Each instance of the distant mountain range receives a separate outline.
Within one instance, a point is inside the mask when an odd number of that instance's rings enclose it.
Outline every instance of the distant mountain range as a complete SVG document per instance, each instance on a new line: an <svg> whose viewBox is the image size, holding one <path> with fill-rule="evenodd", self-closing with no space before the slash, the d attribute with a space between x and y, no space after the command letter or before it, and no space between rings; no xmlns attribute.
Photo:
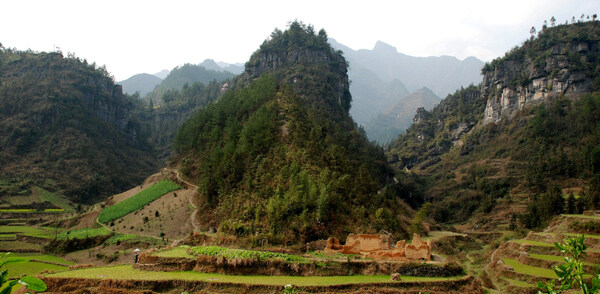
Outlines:
<svg viewBox="0 0 600 294"><path fill-rule="evenodd" d="M374 117L387 111L403 97L409 93L425 87L429 88L437 97L445 97L456 90L473 83L478 84L481 80L480 71L484 64L483 62L474 57L469 57L461 61L455 57L448 56L432 57L413 57L398 52L396 48L383 42L378 41L372 50L354 50L330 38L329 42L335 49L342 50L350 65L349 72L349 77L352 82L350 88L353 98L353 103L350 112L356 122L360 125L365 125ZM392 88L398 91L388 91Z"/></svg>
<svg viewBox="0 0 600 294"><path fill-rule="evenodd" d="M132 95L139 91L140 97L144 97L155 89L161 82L167 78L172 71L167 70L163 70L154 74L149 74L145 73L137 74L125 80L116 83L122 85L124 93ZM226 73L227 72L232 75L225 74L227 77L239 74L243 72L243 64L232 64L221 62L216 62L211 59L206 59L197 66L202 67L207 70L209 70ZM197 73L203 71L196 68L190 76L182 79L183 83L187 82L190 84L196 81L202 81L206 83L202 77L203 73ZM181 88L182 85L177 84L174 88ZM177 68L183 68L187 65L175 67ZM197 78L194 76L201 76Z"/></svg>
<svg viewBox="0 0 600 294"><path fill-rule="evenodd" d="M414 57L400 53L393 47L379 40L372 50L354 50L330 38L329 42L332 47L343 52L350 65L348 74L351 81L350 90L353 98L350 113L358 125L363 125L370 139L384 144L392 140L409 126L413 115L418 107L429 109L440 102L429 98L436 97L444 97L463 86L480 83L481 79L480 71L484 63L472 56L462 61L450 56L432 57ZM217 81L229 78L243 72L244 64L230 64L207 59L197 65L187 64L178 68L178 77L164 75L166 70L154 75L138 74L120 83L125 93L132 94L139 90L140 96L153 99L155 103L160 103L157 99L167 88L180 89L186 82L190 84L197 81L209 82L201 76L216 77L221 73L225 75ZM425 87L429 90L428 99L424 99L420 90ZM382 125L387 121L393 125ZM177 83L173 83L170 79L176 79ZM162 77L163 82L155 77ZM215 71L210 74L205 74L210 71ZM181 76L185 72L185 77Z"/></svg>
<svg viewBox="0 0 600 294"><path fill-rule="evenodd" d="M369 120L365 125L364 128L370 140L373 140L381 144L386 144L396 139L399 134L404 132L412 123L412 119L417 109L421 107L428 109L432 108L441 101L439 97L434 94L429 88L425 87L407 95L403 96L390 108L386 111L377 115Z"/></svg>

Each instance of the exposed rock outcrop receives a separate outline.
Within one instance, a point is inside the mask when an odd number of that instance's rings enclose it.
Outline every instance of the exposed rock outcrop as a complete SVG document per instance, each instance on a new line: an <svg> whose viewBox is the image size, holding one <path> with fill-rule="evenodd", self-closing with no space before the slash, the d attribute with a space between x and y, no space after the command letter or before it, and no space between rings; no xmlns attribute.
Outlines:
<svg viewBox="0 0 600 294"><path fill-rule="evenodd" d="M591 92L594 87L594 80L596 76L597 57L600 52L600 41L597 37L597 31L595 22L547 28L537 39L526 41L523 46L508 53L504 58L496 60L484 68L483 72L482 95L488 98L483 121L484 124L498 122L504 117L511 119L527 105L538 103L559 95L576 96Z"/></svg>

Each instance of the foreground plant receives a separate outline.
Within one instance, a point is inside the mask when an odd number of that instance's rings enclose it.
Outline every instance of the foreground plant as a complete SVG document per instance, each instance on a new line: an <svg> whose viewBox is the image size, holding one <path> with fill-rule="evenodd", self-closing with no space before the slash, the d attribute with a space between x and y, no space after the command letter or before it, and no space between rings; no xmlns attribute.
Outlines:
<svg viewBox="0 0 600 294"><path fill-rule="evenodd" d="M292 285L288 284L286 286L285 284L284 291L281 293L286 294L294 294L298 293L298 290L293 287Z"/></svg>
<svg viewBox="0 0 600 294"><path fill-rule="evenodd" d="M14 286L19 283L25 286L29 290L38 292L45 291L47 288L46 284L41 280L37 278L30 276L22 276L19 280L15 280L9 281L8 276L8 270L5 269L0 272L0 294L10 294ZM18 257L9 257L10 252L2 252L0 255L0 271L7 263L14 263L27 262L28 260L24 258Z"/></svg>
<svg viewBox="0 0 600 294"><path fill-rule="evenodd" d="M565 257L565 263L554 267L554 271L559 278L560 284L558 289L554 279L551 281L546 283L538 282L538 287L543 290L538 291L538 294L543 293L556 294L572 288L574 284L578 285L583 294L590 294L597 293L600 288L600 275L591 279L590 283L586 282L584 277L585 273L583 269L583 261L587 256L585 251L587 248L584 242L584 235L574 238L569 237L564 240L564 244L556 242L555 245L561 252L570 255L570 256Z"/></svg>

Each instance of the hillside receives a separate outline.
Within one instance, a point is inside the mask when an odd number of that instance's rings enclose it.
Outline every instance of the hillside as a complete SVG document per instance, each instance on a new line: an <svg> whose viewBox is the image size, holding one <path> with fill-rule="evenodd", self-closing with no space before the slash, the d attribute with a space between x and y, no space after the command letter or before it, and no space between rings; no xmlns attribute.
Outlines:
<svg viewBox="0 0 600 294"><path fill-rule="evenodd" d="M537 36L483 67L483 83L478 87L469 87L446 98L431 111L419 110L406 134L400 136L388 150L388 158L396 167L417 175L426 183L426 194L433 200L432 214L438 221L451 222L467 220L474 213L484 215L490 213L498 203L511 203L518 200L520 224L529 228L543 225L544 221L561 210L548 208L554 196L562 194L553 191L571 187L583 188L585 192L579 200L585 209L596 209L600 183L598 173L600 133L598 122L600 117L599 68L597 64L600 47L599 28L595 21L547 28ZM482 217L479 225L485 225L491 219ZM516 204L504 206L509 210L517 208ZM506 217L500 223L506 224L510 218ZM494 215L505 215L497 211Z"/></svg>
<svg viewBox="0 0 600 294"><path fill-rule="evenodd" d="M380 144L384 145L393 141L399 134L404 132L412 124L412 117L418 108L422 107L426 109L431 109L441 100L431 90L425 87L400 98L391 108L368 121L364 126L364 128L370 140L374 140Z"/></svg>
<svg viewBox="0 0 600 294"><path fill-rule="evenodd" d="M173 151L172 146L173 140L178 129L197 110L205 107L210 103L216 101L222 94L225 90L224 86L227 82L220 82L212 81L206 84L200 82L196 82L190 85L186 85L181 89L170 89L163 93L158 99L163 102L159 105L140 103L138 108L136 108L136 115L139 117L142 124L142 131L154 148L158 157L163 161L168 159L172 155Z"/></svg>
<svg viewBox="0 0 600 294"><path fill-rule="evenodd" d="M131 95L135 94L138 91L141 98L151 92L155 87L161 83L162 79L156 76L148 74L142 73L133 76L125 80L118 82L118 84L122 85L123 91L125 93Z"/></svg>
<svg viewBox="0 0 600 294"><path fill-rule="evenodd" d="M383 228L402 236L406 235L406 216L412 214L411 210L392 196L376 192L390 179L391 173L381 149L369 143L348 114L351 98L348 87L347 64L341 53L330 48L324 29L315 34L313 27L294 21L286 31L275 30L247 62L245 72L233 81L233 87L215 103L198 112L180 128L175 138L179 169L186 176L198 183L202 203L201 216L205 225L219 226L219 231L241 237L258 236L276 243L286 241L309 241L334 235L343 237L350 232L375 232Z"/></svg>
<svg viewBox="0 0 600 294"><path fill-rule="evenodd" d="M430 88L437 97L445 97L461 87L479 83L481 79L480 71L484 63L472 56L461 61L452 56L426 57L416 57L399 53L397 49L379 40L372 50L354 50L330 38L331 45L336 49L342 50L350 65L349 77L352 82L350 89L353 95L353 106L351 110L351 114L358 124L364 125L373 117L388 110L402 97L424 87ZM401 81L407 90L406 94L395 96L388 96L384 89L395 80ZM408 119L413 116L409 114Z"/></svg>
<svg viewBox="0 0 600 294"><path fill-rule="evenodd" d="M33 186L39 186L51 192L59 192L74 201L92 203L110 194L135 185L158 166L152 155L152 149L141 134L139 121L132 114L134 102L122 93L121 86L115 85L105 69L76 58L64 58L60 52L40 53L3 50L0 55L0 178L2 195L30 195Z"/></svg>
<svg viewBox="0 0 600 294"><path fill-rule="evenodd" d="M207 84L213 80L220 82L233 78L235 74L225 71L210 70L198 65L186 64L185 65L176 67L172 69L166 78L151 92L144 97L144 100L148 101L152 101L153 105L161 105L165 102L161 98L168 90L181 90L187 83L188 87L197 82Z"/></svg>

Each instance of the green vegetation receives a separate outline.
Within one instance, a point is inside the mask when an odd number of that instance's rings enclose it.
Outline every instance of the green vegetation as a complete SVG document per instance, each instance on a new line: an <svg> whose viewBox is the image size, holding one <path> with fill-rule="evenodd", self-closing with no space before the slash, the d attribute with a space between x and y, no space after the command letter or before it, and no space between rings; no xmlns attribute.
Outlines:
<svg viewBox="0 0 600 294"><path fill-rule="evenodd" d="M389 147L388 157L399 170L407 170L411 172L399 172L396 177L402 186L396 189L416 209L424 203L425 194L432 201L431 216L438 222L451 223L465 221L474 215L482 216L492 212L500 202L507 208L514 204L529 205L523 214L514 216L513 226L534 229L544 227L553 216L561 213L574 214L596 208L600 200L600 122L600 72L597 67L599 53L600 27L596 21L543 29L539 36L486 65L481 72L488 74L486 82L497 78L514 91L530 87L534 76L554 79L560 70L566 69L571 73L580 73L596 82L590 92L577 99L561 95L555 90L543 103L528 105L513 118L482 125L487 100L500 101L499 83L468 87L449 96L431 111L420 111L417 115L418 123L414 124ZM560 189L574 184L585 187L580 195L562 195ZM560 67L545 65L564 57L569 61ZM527 195L515 197L509 193L515 186ZM489 218L481 218L481 225L487 225ZM586 44L582 50L574 50L581 44ZM407 187L405 183L417 183Z"/></svg>
<svg viewBox="0 0 600 294"><path fill-rule="evenodd" d="M511 241L520 244L525 244L533 246L546 247L553 247L555 246L551 243L544 242L531 240L521 239L517 239L519 240L513 240Z"/></svg>
<svg viewBox="0 0 600 294"><path fill-rule="evenodd" d="M26 275L21 275L15 276L13 280L10 280L9 271L7 268L9 265L13 265L17 263L23 263L28 261L22 258L10 256L10 253L6 253L2 252L4 253L0 253L0 294L9 294L14 286L18 284L24 285L27 289L40 292L46 290L47 288L46 284L41 280L32 276Z"/></svg>
<svg viewBox="0 0 600 294"><path fill-rule="evenodd" d="M554 271L559 278L560 286L557 288L555 280L546 283L538 282L538 287L547 293L555 294L571 289L575 284L585 294L592 294L597 292L600 288L600 275L593 277L590 281L586 281L589 276L585 274L583 267L583 261L587 256L584 234L575 238L568 237L563 243L555 243L555 245L561 252L570 255L564 258L565 263L554 267Z"/></svg>
<svg viewBox="0 0 600 294"><path fill-rule="evenodd" d="M38 244L31 243L20 241L5 241L3 240L0 244L0 251L5 251L9 252L14 251L40 251L42 250L42 246Z"/></svg>
<svg viewBox="0 0 600 294"><path fill-rule="evenodd" d="M190 258L194 259L196 256L189 253L188 252L189 246L179 246L177 247L171 248L167 250L162 250L156 253L153 253L153 255L163 257L177 257Z"/></svg>
<svg viewBox="0 0 600 294"><path fill-rule="evenodd" d="M40 187L51 193L65 196L69 201L85 202L96 202L109 195L119 192L138 183L157 168L157 163L152 148L148 143L137 118L132 115L135 105L132 99L123 95L106 69L71 55L66 57L59 52L41 53L0 48L0 57L0 136L0 157L5 160L0 168L0 196L28 196L35 191L32 187ZM49 201L59 200L54 196L43 194L44 198ZM66 201L57 201L56 204L68 210Z"/></svg>
<svg viewBox="0 0 600 294"><path fill-rule="evenodd" d="M263 260L276 259L280 259L284 260L288 262L301 262L306 261L306 258L296 255L287 254L270 252L264 251L260 251L237 249L232 249L223 247L213 246L200 246L196 247L191 247L186 251L189 253L196 256L200 255L213 256L221 256L229 259L236 258L249 258Z"/></svg>
<svg viewBox="0 0 600 294"><path fill-rule="evenodd" d="M98 228L88 228L68 230L61 233L57 236L57 240L74 239L80 239L93 238L99 236L105 236L113 234L113 232L103 227Z"/></svg>
<svg viewBox="0 0 600 294"><path fill-rule="evenodd" d="M370 283L391 283L389 275L359 276L260 276L238 275L226 275L206 273L201 273L192 271L178 272L152 272L135 270L129 265L120 265L118 266L89 268L67 271L45 275L49 277L80 278L101 279L161 280L190 280L240 284L263 285L278 285L283 286L287 284L292 284L296 286L321 286L351 284ZM464 277L420 277L402 276L402 282L419 282L450 281L459 279Z"/></svg>
<svg viewBox="0 0 600 294"><path fill-rule="evenodd" d="M197 110L205 107L209 104L217 100L221 94L222 80L223 77L221 72L207 71L211 78L207 81L200 81L180 84L181 86L173 88L167 85L171 79L180 80L176 77L181 75L180 71L184 70L191 65L184 65L183 67L174 69L168 77L164 80L162 85L158 87L143 100L149 102L149 105L138 104L137 113L141 120L144 133L148 134L150 141L161 157L167 157L170 153L173 140L178 128ZM194 80L197 78L193 75L188 78Z"/></svg>
<svg viewBox="0 0 600 294"><path fill-rule="evenodd" d="M137 194L114 205L104 208L98 216L98 221L102 223L108 223L124 216L139 209L169 192L180 189L180 186L168 180L165 179L143 190Z"/></svg>
<svg viewBox="0 0 600 294"><path fill-rule="evenodd" d="M211 104L191 117L178 131L173 145L178 154L180 169L188 178L195 179L204 201L199 211L208 219L219 219L219 231L243 238L266 238L271 243L282 243L287 240L303 242L354 231L375 230L374 223L380 228L406 235L404 227L399 224L398 215L412 213L398 204L394 194L376 195L391 174L382 150L369 142L348 114L351 98L348 88L347 65L340 52L336 52L328 45L325 32L315 33L312 27L294 21L286 31L275 31L252 56L246 66L247 75L242 75L232 82L232 89L223 94L217 103ZM297 61L284 62L274 67L260 64L264 54L296 54L300 55Z"/></svg>
<svg viewBox="0 0 600 294"><path fill-rule="evenodd" d="M550 278L555 278L558 276L552 270L548 269L531 266L519 263L519 262L513 259L507 258L502 258L505 264L513 268L515 272L531 276Z"/></svg>
<svg viewBox="0 0 600 294"><path fill-rule="evenodd" d="M14 254L14 256L20 257L30 261L38 261L50 263L58 264L66 266L75 264L74 262L68 261L60 257L52 255L41 255L21 254Z"/></svg>
<svg viewBox="0 0 600 294"><path fill-rule="evenodd" d="M536 285L527 283L522 281L512 279L508 278L502 278L506 281L511 285L519 287L531 288L536 287Z"/></svg>

